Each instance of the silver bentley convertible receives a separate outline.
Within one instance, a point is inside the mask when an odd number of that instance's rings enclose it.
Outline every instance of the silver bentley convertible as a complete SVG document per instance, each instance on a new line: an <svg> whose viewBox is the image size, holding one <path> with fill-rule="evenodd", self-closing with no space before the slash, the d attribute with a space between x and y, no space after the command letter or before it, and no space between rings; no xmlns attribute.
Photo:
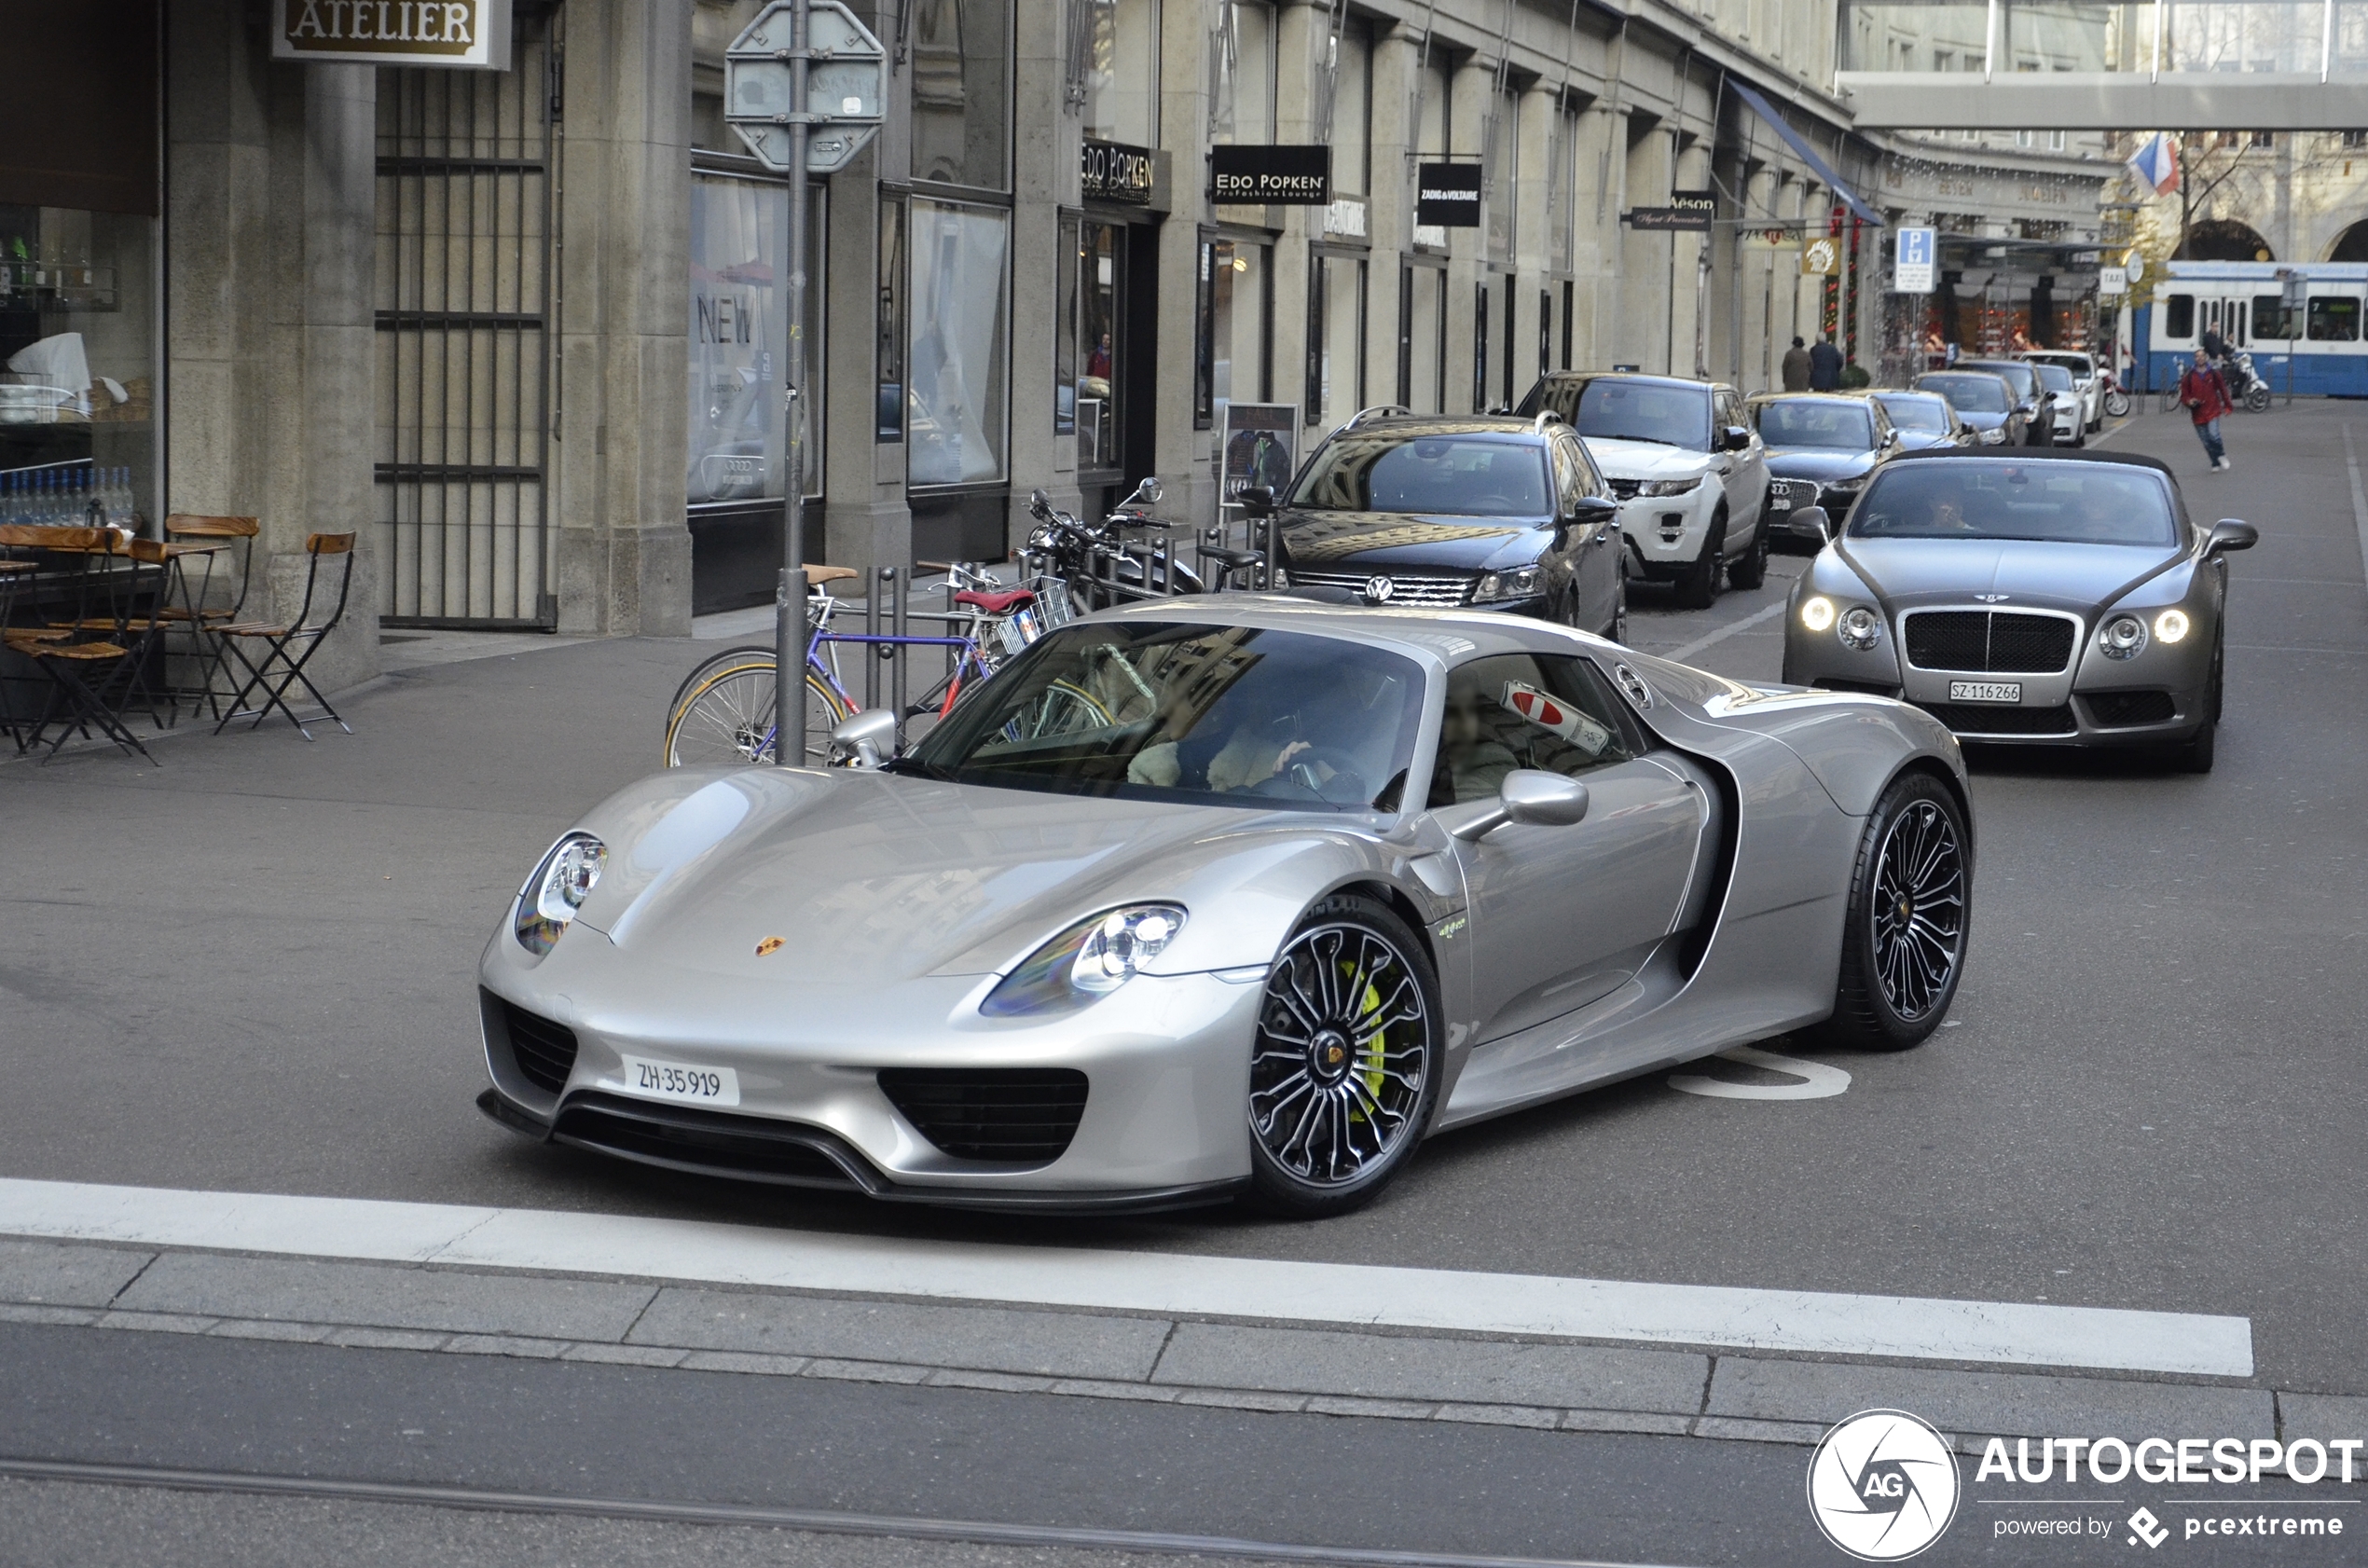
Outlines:
<svg viewBox="0 0 2368 1568"><path fill-rule="evenodd" d="M1944 448L1901 455L1870 483L1792 590L1783 675L1787 682L1902 697L1929 710L1963 739L2022 744L2163 748L2192 771L2211 769L2222 707L2227 555L2256 543L2253 525L2232 518L2206 526L2191 518L2168 467L2155 459L2123 454L2020 450L1992 454ZM1805 526L1823 541L1828 522L1821 512Z"/></svg>
<svg viewBox="0 0 2368 1568"><path fill-rule="evenodd" d="M1810 1025L1863 1047L1912 1046L1938 1025L1960 981L1974 845L1958 745L1928 714L1883 698L1745 686L1555 625L1470 612L1353 609L1232 595L1137 605L1076 621L1038 640L909 751L874 768L676 770L651 777L589 811L535 866L482 956L487 1113L516 1131L668 1168L942 1204L1073 1211L1183 1206L1241 1194L1285 1214L1326 1215L1371 1198L1426 1135Z"/></svg>

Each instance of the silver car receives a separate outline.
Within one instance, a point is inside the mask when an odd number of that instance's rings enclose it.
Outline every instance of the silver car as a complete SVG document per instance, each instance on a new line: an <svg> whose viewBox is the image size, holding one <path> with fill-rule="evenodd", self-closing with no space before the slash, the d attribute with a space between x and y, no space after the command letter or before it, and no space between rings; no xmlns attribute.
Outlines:
<svg viewBox="0 0 2368 1568"><path fill-rule="evenodd" d="M1134 605L1056 628L971 694L916 748L878 767L674 769L590 810L535 866L482 955L486 1112L516 1131L667 1168L941 1204L1055 1211L1171 1208L1243 1195L1287 1215L1329 1215L1371 1198L1427 1135L1786 1031L1820 1025L1839 1041L1894 1049L1924 1039L1949 1008L1963 957L1974 842L1958 745L1930 716L1888 700L1745 686L1555 625L1467 611L1367 610L1232 595Z"/></svg>
<svg viewBox="0 0 2368 1568"><path fill-rule="evenodd" d="M2021 744L2166 748L2195 772L2211 768L2222 706L2227 556L2257 542L2252 525L2230 518L2207 527L2191 519L2169 469L2157 460L2123 454L2025 451L1990 454L1943 449L1905 454L1886 465L1795 586L1789 601L1783 674L1788 682L1898 696L1926 708L1963 739Z"/></svg>

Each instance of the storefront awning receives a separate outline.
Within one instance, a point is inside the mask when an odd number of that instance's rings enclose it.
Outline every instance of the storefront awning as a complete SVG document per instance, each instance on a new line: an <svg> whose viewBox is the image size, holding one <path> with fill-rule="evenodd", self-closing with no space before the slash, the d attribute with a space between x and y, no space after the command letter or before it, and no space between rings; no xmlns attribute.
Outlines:
<svg viewBox="0 0 2368 1568"><path fill-rule="evenodd" d="M1729 76L1727 85L1761 117L1863 223L1881 227L1885 221L1878 212L1863 201L1818 151L1758 91Z"/></svg>

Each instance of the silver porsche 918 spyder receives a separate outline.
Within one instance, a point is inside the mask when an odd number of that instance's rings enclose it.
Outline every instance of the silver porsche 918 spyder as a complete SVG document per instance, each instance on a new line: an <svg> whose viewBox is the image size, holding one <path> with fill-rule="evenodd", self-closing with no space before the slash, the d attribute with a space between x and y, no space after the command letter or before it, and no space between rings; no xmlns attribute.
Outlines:
<svg viewBox="0 0 2368 1568"><path fill-rule="evenodd" d="M2211 769L2222 705L2227 557L2258 542L2253 525L2229 518L2206 527L2190 518L2172 474L2160 461L2133 455L2020 450L1992 454L1946 448L1903 454L1878 475L1792 590L1783 675L1787 682L1900 696L1931 711L1963 739L2018 744L2164 748L2194 772Z"/></svg>
<svg viewBox="0 0 2368 1568"><path fill-rule="evenodd" d="M1938 1025L1959 984L1974 846L1958 745L1929 715L1884 698L1747 687L1558 626L1470 612L1351 609L1235 595L1108 611L1048 633L907 752L876 768L670 770L592 809L535 867L482 956L487 1113L516 1131L673 1169L944 1204L1062 1211L1184 1206L1240 1194L1288 1214L1327 1215L1370 1199L1429 1134L1809 1025L1879 1049L1912 1046Z"/></svg>

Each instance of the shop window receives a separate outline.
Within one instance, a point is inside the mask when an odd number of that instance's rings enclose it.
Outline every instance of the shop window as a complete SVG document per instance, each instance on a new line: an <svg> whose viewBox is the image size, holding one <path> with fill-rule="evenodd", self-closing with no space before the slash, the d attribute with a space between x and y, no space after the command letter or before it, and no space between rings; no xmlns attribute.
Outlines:
<svg viewBox="0 0 2368 1568"><path fill-rule="evenodd" d="M1121 360L1125 351L1121 281L1125 235L1119 226L1088 221L1079 227L1076 250L1075 296L1063 328L1073 331L1082 354L1081 374L1077 378L1075 432L1079 438L1078 460L1081 469L1110 469L1120 466Z"/></svg>
<svg viewBox="0 0 2368 1568"><path fill-rule="evenodd" d="M1079 283L1081 264L1080 219L1065 215L1059 222L1053 366L1053 433L1057 436L1075 435L1077 428L1077 355L1080 327Z"/></svg>
<svg viewBox="0 0 2368 1568"><path fill-rule="evenodd" d="M1201 246L1196 361L1195 428L1214 428L1230 401L1263 402L1268 400L1271 294L1271 246L1223 239L1205 239Z"/></svg>
<svg viewBox="0 0 2368 1568"><path fill-rule="evenodd" d="M904 440L906 343L904 308L907 269L907 212L902 200L883 199L879 211L880 232L876 266L878 301L875 315L875 443L893 444Z"/></svg>
<svg viewBox="0 0 2368 1568"><path fill-rule="evenodd" d="M1482 279L1476 283L1473 348L1472 412L1482 413L1488 409L1490 295L1488 281Z"/></svg>
<svg viewBox="0 0 2368 1568"><path fill-rule="evenodd" d="M697 172L690 189L688 435L687 500L694 504L778 500L787 494L786 453L778 418L787 341L778 279L780 238L786 234L788 186L778 183ZM807 497L822 494L823 340L821 335L827 199L824 186L811 186L808 227L805 355L806 386L801 401Z"/></svg>
<svg viewBox="0 0 2368 1568"><path fill-rule="evenodd" d="M1310 426L1336 427L1364 406L1366 375L1365 351L1368 265L1364 258L1320 253L1314 257L1310 292L1309 369L1303 418Z"/></svg>
<svg viewBox="0 0 2368 1568"><path fill-rule="evenodd" d="M96 506L111 521L138 529L156 516L156 327L152 309L156 222L151 216L65 208L0 204L0 521L83 521ZM30 496L48 496L36 517Z"/></svg>
<svg viewBox="0 0 2368 1568"><path fill-rule="evenodd" d="M909 482L916 486L996 482L1005 477L1005 462L1010 213L1003 210L916 199L911 202L911 253L909 384L906 396Z"/></svg>
<svg viewBox="0 0 2368 1568"><path fill-rule="evenodd" d="M1092 26L1091 60L1087 75L1084 133L1087 138L1150 148L1158 145L1161 0L1088 0Z"/></svg>
<svg viewBox="0 0 2368 1568"><path fill-rule="evenodd" d="M1218 143L1268 144L1273 142L1275 82L1275 28L1273 8L1260 0L1223 0L1216 48L1217 90L1212 101L1212 140Z"/></svg>
<svg viewBox="0 0 2368 1568"><path fill-rule="evenodd" d="M1442 413L1445 397L1446 271L1439 267L1401 267L1399 334L1398 402L1415 413Z"/></svg>
<svg viewBox="0 0 2368 1568"><path fill-rule="evenodd" d="M1554 304L1550 290L1541 289L1538 296L1538 309L1536 345L1538 376L1543 377L1553 368L1552 355Z"/></svg>
<svg viewBox="0 0 2368 1568"><path fill-rule="evenodd" d="M1012 55L1010 0L916 0L912 26L912 169L915 179L996 190L1009 190Z"/></svg>

